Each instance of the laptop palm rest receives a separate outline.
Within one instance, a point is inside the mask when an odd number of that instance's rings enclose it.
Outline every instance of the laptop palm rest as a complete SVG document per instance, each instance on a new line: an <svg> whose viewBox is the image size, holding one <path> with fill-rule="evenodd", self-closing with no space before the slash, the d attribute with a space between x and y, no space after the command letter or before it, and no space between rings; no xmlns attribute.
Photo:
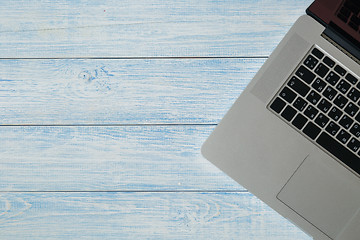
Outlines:
<svg viewBox="0 0 360 240"><path fill-rule="evenodd" d="M350 236L353 234L351 226L352 218L355 222L360 220L360 216L357 212L360 207L360 189L359 178L346 169L323 152L315 152L307 157L279 193L277 198L305 219L310 223L332 239L339 239L338 236L346 234Z"/></svg>
<svg viewBox="0 0 360 240"><path fill-rule="evenodd" d="M348 223L336 239L337 240L358 240L360 235L360 227L359 229L360 223L360 207L359 209L352 219L350 219Z"/></svg>

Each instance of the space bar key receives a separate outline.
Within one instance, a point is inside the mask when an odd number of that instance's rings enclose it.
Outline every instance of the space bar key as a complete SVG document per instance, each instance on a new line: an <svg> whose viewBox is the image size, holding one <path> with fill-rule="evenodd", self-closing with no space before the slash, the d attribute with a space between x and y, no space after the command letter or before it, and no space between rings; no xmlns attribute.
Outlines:
<svg viewBox="0 0 360 240"><path fill-rule="evenodd" d="M328 134L324 132L321 133L321 134L316 141L316 142L336 157L345 164L351 168L360 175L360 158L338 142Z"/></svg>

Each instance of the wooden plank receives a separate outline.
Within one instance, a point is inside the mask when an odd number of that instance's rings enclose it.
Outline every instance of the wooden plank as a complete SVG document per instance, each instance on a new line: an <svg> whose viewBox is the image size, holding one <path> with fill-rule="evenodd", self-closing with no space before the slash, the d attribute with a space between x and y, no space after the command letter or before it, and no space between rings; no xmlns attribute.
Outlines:
<svg viewBox="0 0 360 240"><path fill-rule="evenodd" d="M215 1L205 0L194 1L190 0L172 1L152 0L151 2L143 0L132 0L120 1L116 0L102 1L49 1L45 0L33 1L14 0L3 2L0 7L0 58L57 57L120 57L187 56L268 56L290 27L300 15L304 14L306 8L313 0L277 0L273 1L263 0L242 0Z"/></svg>
<svg viewBox="0 0 360 240"><path fill-rule="evenodd" d="M200 152L200 147L214 127L210 126L143 126L109 127L0 127L0 187L0 191L105 191L110 190L141 191L145 190L149 191L210 190L244 190L243 188L203 158Z"/></svg>
<svg viewBox="0 0 360 240"><path fill-rule="evenodd" d="M47 59L45 60L0 60L0 125L15 124L139 124L178 123L206 123L215 124L219 121L263 63L265 59L171 59L101 60L61 59L55 60Z"/></svg>
<svg viewBox="0 0 360 240"><path fill-rule="evenodd" d="M311 239L255 197L248 193L156 193L109 193L0 193L0 230L2 239L225 239L270 240Z"/></svg>

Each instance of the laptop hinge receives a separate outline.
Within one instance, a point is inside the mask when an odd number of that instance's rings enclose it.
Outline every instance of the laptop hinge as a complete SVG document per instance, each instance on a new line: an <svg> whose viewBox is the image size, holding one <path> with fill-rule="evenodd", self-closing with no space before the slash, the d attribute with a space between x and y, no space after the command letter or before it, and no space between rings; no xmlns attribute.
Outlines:
<svg viewBox="0 0 360 240"><path fill-rule="evenodd" d="M337 25L330 23L326 28L322 34L322 36L336 47L347 55L360 65L360 47L358 42L348 34L337 26Z"/></svg>

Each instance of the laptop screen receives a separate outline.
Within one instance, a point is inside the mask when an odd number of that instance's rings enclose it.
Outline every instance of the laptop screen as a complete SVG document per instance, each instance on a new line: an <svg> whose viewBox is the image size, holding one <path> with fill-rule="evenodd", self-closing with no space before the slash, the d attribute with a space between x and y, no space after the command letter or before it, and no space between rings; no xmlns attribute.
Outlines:
<svg viewBox="0 0 360 240"><path fill-rule="evenodd" d="M340 8L338 10L336 16L353 29L358 33L359 33L360 29L359 30L360 20L360 14L359 16L360 8L360 1L356 0L348 0L344 1Z"/></svg>
<svg viewBox="0 0 360 240"><path fill-rule="evenodd" d="M331 25L341 30L350 36L354 41L358 48L360 48L360 0L315 0L308 10L324 23L322 24Z"/></svg>

